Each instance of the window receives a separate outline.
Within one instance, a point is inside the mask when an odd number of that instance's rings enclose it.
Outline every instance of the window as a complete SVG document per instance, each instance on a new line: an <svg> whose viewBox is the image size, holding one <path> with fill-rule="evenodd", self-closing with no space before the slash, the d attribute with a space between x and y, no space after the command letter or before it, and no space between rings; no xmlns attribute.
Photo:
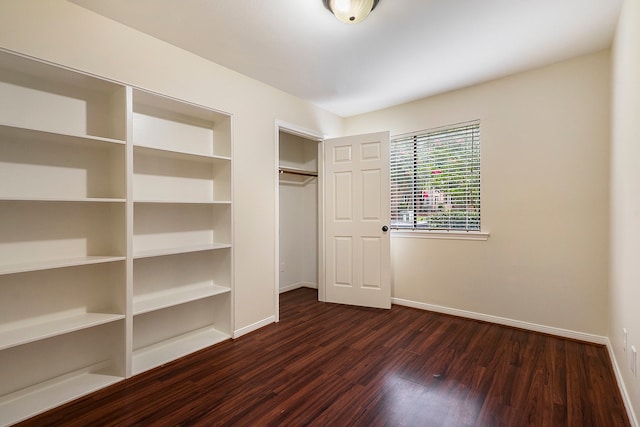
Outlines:
<svg viewBox="0 0 640 427"><path fill-rule="evenodd" d="M392 138L390 149L391 228L405 230L480 231L480 122L475 121Z"/></svg>

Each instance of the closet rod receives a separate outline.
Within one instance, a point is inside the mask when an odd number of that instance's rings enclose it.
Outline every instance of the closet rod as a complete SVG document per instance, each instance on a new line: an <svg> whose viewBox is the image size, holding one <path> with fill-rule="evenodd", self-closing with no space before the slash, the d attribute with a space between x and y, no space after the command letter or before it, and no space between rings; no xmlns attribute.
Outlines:
<svg viewBox="0 0 640 427"><path fill-rule="evenodd" d="M279 173L281 174L285 173L306 176L315 177L319 176L317 172L306 171L294 169L286 168L279 168Z"/></svg>

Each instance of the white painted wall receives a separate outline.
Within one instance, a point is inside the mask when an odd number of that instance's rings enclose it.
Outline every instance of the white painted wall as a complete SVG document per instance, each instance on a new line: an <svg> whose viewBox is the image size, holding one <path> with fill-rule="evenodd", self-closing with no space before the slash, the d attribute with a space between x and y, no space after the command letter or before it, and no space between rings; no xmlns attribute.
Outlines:
<svg viewBox="0 0 640 427"><path fill-rule="evenodd" d="M339 135L343 133L343 120L338 117L282 92L163 42L62 0L0 0L0 47L12 50L105 77L232 113L234 117L234 147L235 329L239 329L274 316L275 268L275 189L276 183L274 130L276 119L322 134Z"/></svg>
<svg viewBox="0 0 640 427"><path fill-rule="evenodd" d="M317 285L318 276L317 271L317 233L318 229L317 222L317 183L315 177L304 185L296 185L281 183L280 189L280 268L279 285L281 290L288 290L299 285Z"/></svg>
<svg viewBox="0 0 640 427"><path fill-rule="evenodd" d="M389 129L394 135L477 119L481 119L482 229L491 233L489 241L474 241L392 238L392 295L396 298L602 336L607 332L609 144L610 56L606 51L435 97L347 119L347 134L355 134Z"/></svg>
<svg viewBox="0 0 640 427"><path fill-rule="evenodd" d="M301 237L305 243L305 256L303 262L303 274L302 278L304 282L310 285L318 285L318 190L318 183L317 179L313 179L305 186L303 198L304 207L303 226Z"/></svg>
<svg viewBox="0 0 640 427"><path fill-rule="evenodd" d="M612 52L613 61L611 157L611 240L609 304L609 335L618 367L636 415L640 413L640 373L633 377L630 367L630 350L624 351L622 328L627 328L629 346L634 345L640 352L640 0L625 0L623 6Z"/></svg>

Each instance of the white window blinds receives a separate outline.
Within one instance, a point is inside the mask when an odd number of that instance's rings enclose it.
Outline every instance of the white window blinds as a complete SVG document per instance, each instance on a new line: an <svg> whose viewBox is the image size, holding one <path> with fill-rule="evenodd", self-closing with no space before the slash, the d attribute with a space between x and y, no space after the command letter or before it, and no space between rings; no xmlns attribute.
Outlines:
<svg viewBox="0 0 640 427"><path fill-rule="evenodd" d="M398 137L391 140L390 157L391 203L391 227L395 229L480 231L480 121L475 121Z"/></svg>

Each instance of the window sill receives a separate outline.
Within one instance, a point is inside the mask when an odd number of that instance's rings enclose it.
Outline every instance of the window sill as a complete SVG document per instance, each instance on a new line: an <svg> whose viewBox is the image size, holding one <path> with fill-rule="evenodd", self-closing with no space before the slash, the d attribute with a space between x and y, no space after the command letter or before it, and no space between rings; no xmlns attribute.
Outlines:
<svg viewBox="0 0 640 427"><path fill-rule="evenodd" d="M415 238L438 239L461 240L466 240L485 241L489 239L489 232L481 232L449 231L445 231L437 230L439 231L421 230L391 230L391 237L398 238Z"/></svg>

